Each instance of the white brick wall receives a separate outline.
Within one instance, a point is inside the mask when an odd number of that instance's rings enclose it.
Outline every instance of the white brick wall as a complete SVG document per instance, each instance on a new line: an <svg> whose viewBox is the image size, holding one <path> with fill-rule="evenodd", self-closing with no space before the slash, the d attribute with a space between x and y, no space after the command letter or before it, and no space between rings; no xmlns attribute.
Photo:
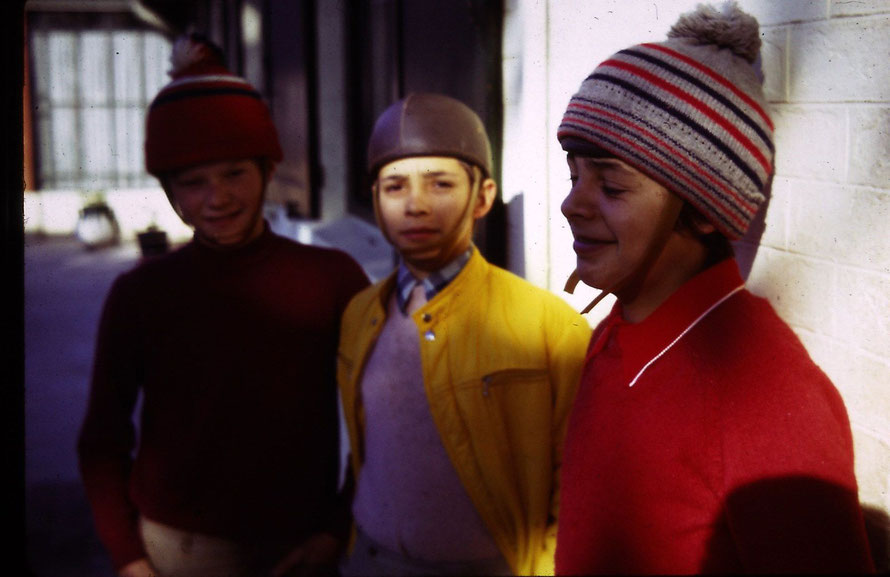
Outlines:
<svg viewBox="0 0 890 577"><path fill-rule="evenodd" d="M860 17L833 18L829 20L789 25L788 62L788 100L796 102L886 102L890 99L890 69L887 65L887 40L890 36L890 11L886 14Z"/></svg>
<svg viewBox="0 0 890 577"><path fill-rule="evenodd" d="M767 219L767 232L751 274L751 289L767 297L803 339L814 359L833 380L846 401L856 441L857 473L863 504L887 511L890 507L890 268L890 66L890 2L761 2L752 0L741 4L759 16L764 13L764 60L776 124L777 172Z"/></svg>
<svg viewBox="0 0 890 577"><path fill-rule="evenodd" d="M761 21L764 85L776 125L776 170L763 233L758 244L743 243L738 246L740 257L757 253L749 277L749 288L768 299L802 339L814 359L830 376L845 399L853 427L861 500L867 506L890 512L890 65L890 0L738 0L742 7ZM558 208L568 189L564 156L554 136L569 97L595 65L614 52L636 42L661 39L679 14L695 7L699 0L649 1L510 0L507 26L519 24L547 40L526 46L514 38L504 71L535 70L534 83L507 82L508 115L545 115L547 126L542 143L540 128L528 135L518 128L505 139L505 155L520 157L522 149L532 149L536 169L548 171L535 188L524 190L527 220L529 203L534 207L540 242L530 244L528 226L524 238L524 258L537 264L534 279L557 293L574 265L569 234ZM606 302L589 319L595 323L611 304ZM582 304L594 292L568 300ZM877 560L887 570L888 559ZM533 103L534 109L523 108L523 103ZM516 185L505 179L505 188Z"/></svg>

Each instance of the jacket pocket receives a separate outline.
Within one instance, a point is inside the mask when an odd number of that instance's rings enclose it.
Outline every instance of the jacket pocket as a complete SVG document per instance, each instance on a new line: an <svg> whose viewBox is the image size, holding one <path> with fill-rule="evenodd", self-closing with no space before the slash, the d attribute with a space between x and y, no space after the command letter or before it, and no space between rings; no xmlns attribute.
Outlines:
<svg viewBox="0 0 890 577"><path fill-rule="evenodd" d="M455 387L457 404L479 472L488 494L502 495L499 500L509 502L512 513L504 513L513 518L521 504L549 499L552 470L552 398L548 371L543 368L510 368L491 372Z"/></svg>
<svg viewBox="0 0 890 577"><path fill-rule="evenodd" d="M533 386L537 383L545 385L548 374L546 369L529 368L511 368L493 372L483 376L481 380L481 392L482 396L487 398L501 389L505 387L518 386Z"/></svg>
<svg viewBox="0 0 890 577"><path fill-rule="evenodd" d="M511 448L521 454L527 453L530 445L536 446L541 441L549 439L552 420L552 400L548 370L541 368L510 368L489 373L470 381L466 381L455 389L457 403L465 423L485 442L491 442L502 451Z"/></svg>

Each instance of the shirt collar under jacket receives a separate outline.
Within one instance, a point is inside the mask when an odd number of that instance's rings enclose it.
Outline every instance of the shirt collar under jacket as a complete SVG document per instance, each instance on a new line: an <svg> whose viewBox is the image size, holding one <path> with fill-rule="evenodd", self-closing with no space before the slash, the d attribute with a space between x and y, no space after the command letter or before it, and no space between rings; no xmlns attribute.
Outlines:
<svg viewBox="0 0 890 577"><path fill-rule="evenodd" d="M472 244L468 249L442 268L429 274L425 279L419 280L412 275L405 265L404 260L400 261L397 274L396 296L398 305L402 313L406 313L407 305L412 290L417 283L421 283L424 289L427 300L430 300L443 289L459 274L470 259L473 251Z"/></svg>

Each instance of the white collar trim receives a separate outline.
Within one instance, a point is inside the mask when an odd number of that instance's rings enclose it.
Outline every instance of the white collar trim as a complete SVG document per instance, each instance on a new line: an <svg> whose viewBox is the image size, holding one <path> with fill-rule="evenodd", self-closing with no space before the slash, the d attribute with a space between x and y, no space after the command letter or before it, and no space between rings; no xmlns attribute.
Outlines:
<svg viewBox="0 0 890 577"><path fill-rule="evenodd" d="M670 343L655 356L644 365L627 387L633 387L642 375L649 367L666 353L687 333L710 313L733 295L745 288L745 284L743 283L733 289L714 303L700 315L689 325Z"/></svg>

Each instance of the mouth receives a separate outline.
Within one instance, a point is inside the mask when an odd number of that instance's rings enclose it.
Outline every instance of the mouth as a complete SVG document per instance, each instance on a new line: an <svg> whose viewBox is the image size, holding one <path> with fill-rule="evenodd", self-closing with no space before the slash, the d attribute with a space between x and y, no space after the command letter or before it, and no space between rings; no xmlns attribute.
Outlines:
<svg viewBox="0 0 890 577"><path fill-rule="evenodd" d="M234 212L220 215L205 216L204 219L207 223L215 225L224 224L232 222L238 218L241 213L239 211Z"/></svg>
<svg viewBox="0 0 890 577"><path fill-rule="evenodd" d="M438 230L434 228L422 227L415 227L403 230L399 232L400 236L408 240L415 241L419 241L426 240L437 234Z"/></svg>
<svg viewBox="0 0 890 577"><path fill-rule="evenodd" d="M578 255L592 253L615 244L615 241L608 239L589 237L578 235L574 235L573 249Z"/></svg>

